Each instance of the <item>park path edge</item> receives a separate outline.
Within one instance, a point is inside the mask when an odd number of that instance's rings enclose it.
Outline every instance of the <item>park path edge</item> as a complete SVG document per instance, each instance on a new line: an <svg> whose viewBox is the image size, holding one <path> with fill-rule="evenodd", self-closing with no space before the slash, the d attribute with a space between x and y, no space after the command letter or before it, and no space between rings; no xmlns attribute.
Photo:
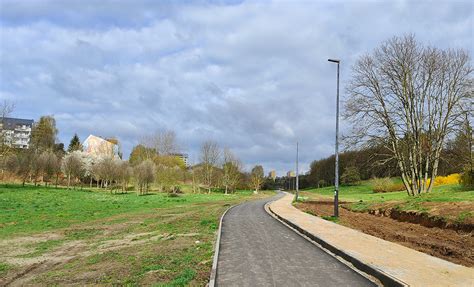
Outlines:
<svg viewBox="0 0 474 287"><path fill-rule="evenodd" d="M278 214L271 209L271 204L277 200L276 199L265 204L265 211L274 218L306 239L313 243L352 269L368 279L379 285L394 287L410 286L408 284L388 274L376 267L362 261L347 253L343 250L339 249L310 232L302 228L296 224Z"/></svg>
<svg viewBox="0 0 474 287"><path fill-rule="evenodd" d="M217 237L215 246L214 250L214 254L212 267L209 282L207 286L210 287L215 287L216 283L217 273L217 269L218 261L220 246L220 242L222 230L222 224L224 216L226 215L228 211L237 206L241 204L241 203L232 206L225 210L220 219L219 226L217 233Z"/></svg>

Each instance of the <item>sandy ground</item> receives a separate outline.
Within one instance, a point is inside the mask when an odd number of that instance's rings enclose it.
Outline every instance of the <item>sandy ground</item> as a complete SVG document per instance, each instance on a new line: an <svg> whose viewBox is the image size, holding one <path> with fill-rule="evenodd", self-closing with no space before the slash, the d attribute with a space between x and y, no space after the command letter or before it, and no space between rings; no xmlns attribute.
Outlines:
<svg viewBox="0 0 474 287"><path fill-rule="evenodd" d="M353 212L341 207L339 210L340 216L339 223L343 225L383 239L403 245L417 250L452 262L470 267L474 267L474 237L472 232L460 231L435 227L426 227L416 223L403 222L392 219L388 217L374 215L366 213ZM298 203L297 207L302 210L318 216L331 216L333 213L333 203L329 201L311 201L313 202Z"/></svg>

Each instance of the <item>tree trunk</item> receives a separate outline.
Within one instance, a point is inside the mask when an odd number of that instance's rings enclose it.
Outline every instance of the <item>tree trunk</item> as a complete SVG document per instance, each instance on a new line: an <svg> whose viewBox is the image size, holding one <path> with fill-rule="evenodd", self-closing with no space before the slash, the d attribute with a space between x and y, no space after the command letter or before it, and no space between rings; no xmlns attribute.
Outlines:
<svg viewBox="0 0 474 287"><path fill-rule="evenodd" d="M71 177L69 173L68 175L68 179L67 188L70 189L70 183Z"/></svg>

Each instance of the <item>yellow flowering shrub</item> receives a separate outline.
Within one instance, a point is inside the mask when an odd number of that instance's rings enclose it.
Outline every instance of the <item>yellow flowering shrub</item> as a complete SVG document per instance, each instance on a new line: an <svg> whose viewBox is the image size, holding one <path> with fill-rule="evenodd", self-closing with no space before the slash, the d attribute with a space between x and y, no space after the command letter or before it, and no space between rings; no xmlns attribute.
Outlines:
<svg viewBox="0 0 474 287"><path fill-rule="evenodd" d="M437 176L434 181L434 186L444 185L451 184L457 184L461 181L460 180L461 177L459 173L454 173L456 174L452 174L445 176ZM428 178L427 184L429 185L431 180L429 179Z"/></svg>

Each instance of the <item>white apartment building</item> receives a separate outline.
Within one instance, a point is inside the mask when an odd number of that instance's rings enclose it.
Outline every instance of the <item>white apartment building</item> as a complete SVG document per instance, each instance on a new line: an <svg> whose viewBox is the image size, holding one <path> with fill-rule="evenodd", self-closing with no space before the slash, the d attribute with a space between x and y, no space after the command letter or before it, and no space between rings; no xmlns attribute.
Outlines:
<svg viewBox="0 0 474 287"><path fill-rule="evenodd" d="M4 117L0 122L0 130L3 135L3 139L6 144L12 147L17 148L29 148L31 136L32 127L33 127L34 120L26 119L12 118Z"/></svg>
<svg viewBox="0 0 474 287"><path fill-rule="evenodd" d="M188 154L182 153L175 153L171 154L171 155L176 157L183 161L185 165L185 167L189 167L188 158Z"/></svg>

